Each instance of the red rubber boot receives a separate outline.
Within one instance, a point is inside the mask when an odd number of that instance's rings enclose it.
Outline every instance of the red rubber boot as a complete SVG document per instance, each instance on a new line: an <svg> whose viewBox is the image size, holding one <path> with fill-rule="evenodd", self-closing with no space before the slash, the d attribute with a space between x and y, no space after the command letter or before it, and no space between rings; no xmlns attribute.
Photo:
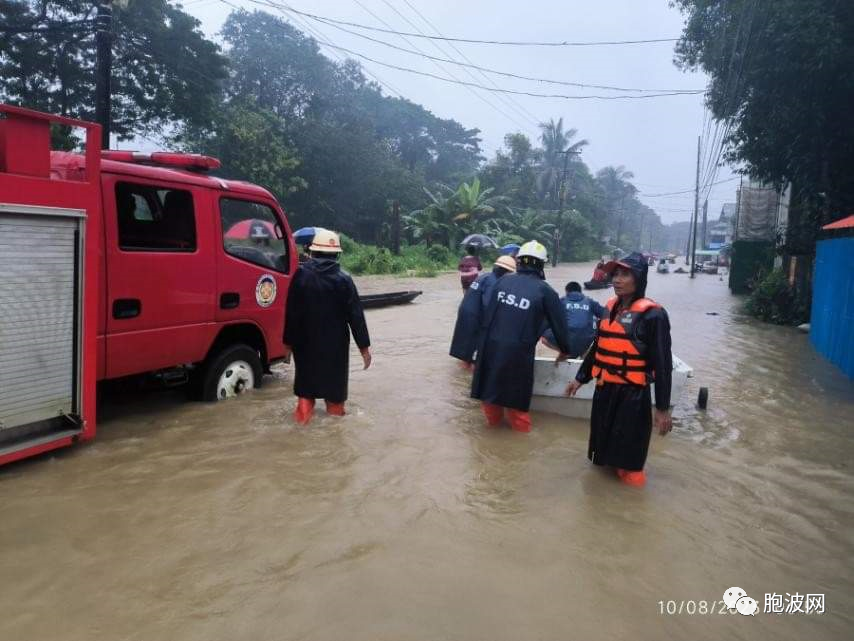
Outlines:
<svg viewBox="0 0 854 641"><path fill-rule="evenodd" d="M297 423L304 425L310 421L314 413L315 399L313 399L298 397L298 402L294 414L294 418Z"/></svg>
<svg viewBox="0 0 854 641"><path fill-rule="evenodd" d="M644 487L646 480L644 470L633 471L617 468L617 474L622 482L630 486L639 487Z"/></svg>
<svg viewBox="0 0 854 641"><path fill-rule="evenodd" d="M482 410L490 427L497 427L503 418L504 412L504 408L498 405L482 402Z"/></svg>
<svg viewBox="0 0 854 641"><path fill-rule="evenodd" d="M508 409L508 415L512 428L516 431L527 433L531 431L532 426L529 412L520 411L513 409Z"/></svg>
<svg viewBox="0 0 854 641"><path fill-rule="evenodd" d="M343 416L346 414L345 409L345 403L334 403L327 401L325 402L327 414L334 416Z"/></svg>

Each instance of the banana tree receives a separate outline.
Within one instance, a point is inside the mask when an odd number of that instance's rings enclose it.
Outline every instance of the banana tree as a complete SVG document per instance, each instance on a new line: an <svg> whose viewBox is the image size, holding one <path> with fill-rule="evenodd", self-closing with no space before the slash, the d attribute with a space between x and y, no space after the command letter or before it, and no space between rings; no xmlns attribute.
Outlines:
<svg viewBox="0 0 854 641"><path fill-rule="evenodd" d="M480 231L474 227L479 225L482 230L483 225L493 218L498 212L506 209L507 198L503 196L494 196L494 188L481 189L481 184L479 178L474 178L470 184L464 182L460 184L453 196L454 212L453 221L464 232Z"/></svg>
<svg viewBox="0 0 854 641"><path fill-rule="evenodd" d="M426 188L422 188L430 200L426 207L412 211L403 218L405 227L417 241L423 239L428 246L441 239L451 244L453 236L453 219L454 215L453 192L449 187L440 184L440 189L446 191L448 195L444 195L440 192L433 192Z"/></svg>

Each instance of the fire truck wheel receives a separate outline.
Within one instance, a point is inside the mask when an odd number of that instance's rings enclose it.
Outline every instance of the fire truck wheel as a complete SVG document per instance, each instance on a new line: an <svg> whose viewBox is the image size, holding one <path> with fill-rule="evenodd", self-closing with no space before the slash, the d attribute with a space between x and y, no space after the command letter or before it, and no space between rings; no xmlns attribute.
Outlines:
<svg viewBox="0 0 854 641"><path fill-rule="evenodd" d="M239 395L248 389L261 387L263 371L261 361L257 352L252 348L244 344L236 344L225 348L211 358L205 368L201 378L201 396L203 401L216 401L225 400Z"/></svg>

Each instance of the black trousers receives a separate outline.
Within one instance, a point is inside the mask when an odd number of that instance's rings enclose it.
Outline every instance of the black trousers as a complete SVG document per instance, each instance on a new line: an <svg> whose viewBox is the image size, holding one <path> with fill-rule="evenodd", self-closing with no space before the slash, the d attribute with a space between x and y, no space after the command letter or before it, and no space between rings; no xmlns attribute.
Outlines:
<svg viewBox="0 0 854 641"><path fill-rule="evenodd" d="M605 383L595 389L591 417L591 427L588 452L588 457L594 464L612 466L633 471L642 470L646 461L652 429L652 409L650 387L626 384Z"/></svg>

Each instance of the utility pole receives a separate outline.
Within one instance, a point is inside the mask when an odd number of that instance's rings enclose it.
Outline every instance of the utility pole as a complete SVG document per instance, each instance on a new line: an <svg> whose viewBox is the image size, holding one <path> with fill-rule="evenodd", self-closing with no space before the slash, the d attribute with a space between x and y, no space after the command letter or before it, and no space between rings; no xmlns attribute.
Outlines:
<svg viewBox="0 0 854 641"><path fill-rule="evenodd" d="M111 86L112 40L112 11L111 0L100 0L97 7L95 41L96 39L95 94L95 121L102 126L102 134L101 145L102 149L109 149L111 124Z"/></svg>
<svg viewBox="0 0 854 641"><path fill-rule="evenodd" d="M581 150L573 150L567 149L559 153L564 153L564 161L561 185L559 191L559 204L558 223L555 228L553 235L553 246L552 267L556 267L560 251L561 228L567 188L566 181L567 183L568 159L570 154L579 154Z"/></svg>
<svg viewBox="0 0 854 641"><path fill-rule="evenodd" d="M644 218L646 213L645 209L641 209L640 214L640 218L638 238L638 250L642 251L642 246L643 228ZM649 249L651 252L651 247Z"/></svg>
<svg viewBox="0 0 854 641"><path fill-rule="evenodd" d="M697 163L695 189L695 198L693 220L692 242L691 251L691 265L690 278L694 279L695 275L696 243L697 228L699 209L699 189L700 167L701 137L698 135L697 152Z"/></svg>
<svg viewBox="0 0 854 641"><path fill-rule="evenodd" d="M708 241L707 228L708 200L708 198L704 202L703 210L702 227L702 237L701 248L706 250Z"/></svg>
<svg viewBox="0 0 854 641"><path fill-rule="evenodd" d="M392 250L395 255L399 255L401 243L400 204L398 200L394 200L392 204Z"/></svg>

